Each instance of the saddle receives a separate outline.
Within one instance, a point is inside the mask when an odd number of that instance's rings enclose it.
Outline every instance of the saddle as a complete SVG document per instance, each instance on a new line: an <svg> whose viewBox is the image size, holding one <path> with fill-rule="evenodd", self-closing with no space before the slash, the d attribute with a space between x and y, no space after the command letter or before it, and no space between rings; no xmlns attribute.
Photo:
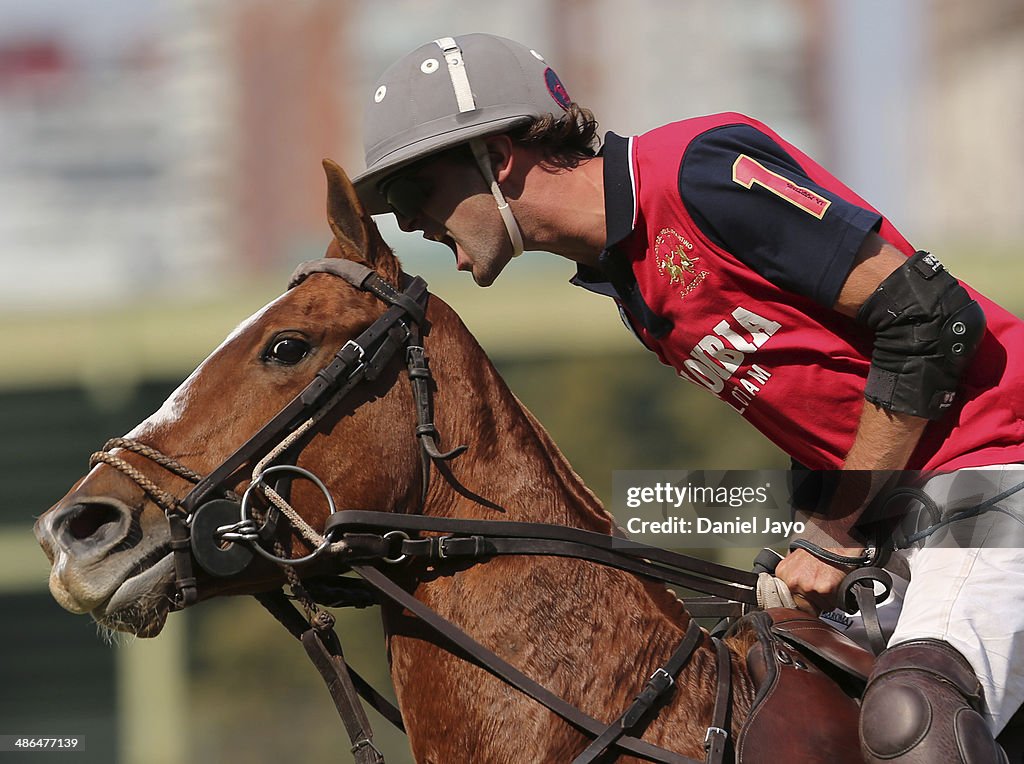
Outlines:
<svg viewBox="0 0 1024 764"><path fill-rule="evenodd" d="M747 653L747 667L757 689L753 705L736 741L735 760L743 764L773 764L781 761L838 764L862 764L858 734L859 700L875 657L818 618L794 609L773 608L747 615L730 629L731 634L747 628L757 637Z"/></svg>

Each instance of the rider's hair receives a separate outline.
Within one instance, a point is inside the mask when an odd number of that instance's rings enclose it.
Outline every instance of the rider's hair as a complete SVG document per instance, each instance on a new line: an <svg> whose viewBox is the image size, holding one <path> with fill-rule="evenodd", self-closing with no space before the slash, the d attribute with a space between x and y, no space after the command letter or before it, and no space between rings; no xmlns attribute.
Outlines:
<svg viewBox="0 0 1024 764"><path fill-rule="evenodd" d="M508 137L519 144L540 149L543 155L543 162L560 169L570 169L579 165L581 161L596 156L599 141L597 133L598 124L591 111L573 102L561 117L550 114L535 118L530 122L507 131ZM413 167L432 161L442 155L471 166L475 166L476 160L467 143L463 143L424 158L408 167Z"/></svg>
<svg viewBox="0 0 1024 764"><path fill-rule="evenodd" d="M509 137L516 142L542 150L546 163L561 168L571 168L577 166L581 161L595 156L598 143L598 124L592 111L572 101L566 112L558 118L552 114L542 116L525 125L513 129L508 132Z"/></svg>

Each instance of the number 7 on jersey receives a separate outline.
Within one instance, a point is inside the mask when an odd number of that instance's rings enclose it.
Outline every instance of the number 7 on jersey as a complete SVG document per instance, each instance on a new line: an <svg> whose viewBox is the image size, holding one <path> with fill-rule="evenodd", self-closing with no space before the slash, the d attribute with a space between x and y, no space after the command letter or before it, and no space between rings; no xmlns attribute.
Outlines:
<svg viewBox="0 0 1024 764"><path fill-rule="evenodd" d="M768 169L754 159L741 153L733 164L732 180L747 189L751 189L755 183L821 220L832 202L812 191L795 184L790 180Z"/></svg>

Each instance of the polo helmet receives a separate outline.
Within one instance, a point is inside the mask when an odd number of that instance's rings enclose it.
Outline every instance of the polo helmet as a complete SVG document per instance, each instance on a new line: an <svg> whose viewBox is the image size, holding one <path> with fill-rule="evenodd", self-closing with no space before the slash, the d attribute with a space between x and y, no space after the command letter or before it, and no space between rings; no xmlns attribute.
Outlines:
<svg viewBox="0 0 1024 764"><path fill-rule="evenodd" d="M561 116L572 103L561 81L539 53L514 41L490 34L477 33L438 39L417 48L387 69L377 82L364 112L363 136L366 167L353 181L362 203L371 215L391 211L379 191L380 182L397 170L420 159L480 137L497 134L546 115Z"/></svg>

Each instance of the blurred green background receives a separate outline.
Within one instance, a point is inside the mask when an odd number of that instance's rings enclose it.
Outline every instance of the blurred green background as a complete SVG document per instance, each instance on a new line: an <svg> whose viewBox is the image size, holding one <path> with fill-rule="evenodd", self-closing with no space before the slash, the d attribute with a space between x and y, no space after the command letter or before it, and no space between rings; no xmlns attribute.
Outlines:
<svg viewBox="0 0 1024 764"><path fill-rule="evenodd" d="M676 118L723 110L740 110L762 119L817 158L888 215L917 246L933 250L960 277L1020 315L1024 306L1020 180L1024 173L1024 9L1016 2L781 0L525 0L521 3L391 0L110 0L98 5L65 0L0 0L0 337L0 473L7 477L0 511L0 734L85 734L88 748L75 762L259 762L347 759L347 740L317 675L286 632L249 599L215 601L174 616L159 639L105 646L89 620L63 612L46 593L46 562L30 533L31 523L84 473L89 453L144 418L237 323L279 293L295 262L320 255L327 243L320 158L334 156L353 173L362 168L359 118L374 79L390 61L429 38L485 30L521 40L545 54L577 100L595 109L604 128L628 135ZM567 286L572 268L540 254L526 253L485 293L453 269L448 250L401 233L385 218L380 227L405 264L459 311L516 393L539 418L589 485L607 500L614 469L785 469L788 460L724 406L662 366L626 333L609 301ZM348 656L379 688L388 685L376 612L338 614ZM374 725L390 763L409 761L405 742L377 718Z"/></svg>

